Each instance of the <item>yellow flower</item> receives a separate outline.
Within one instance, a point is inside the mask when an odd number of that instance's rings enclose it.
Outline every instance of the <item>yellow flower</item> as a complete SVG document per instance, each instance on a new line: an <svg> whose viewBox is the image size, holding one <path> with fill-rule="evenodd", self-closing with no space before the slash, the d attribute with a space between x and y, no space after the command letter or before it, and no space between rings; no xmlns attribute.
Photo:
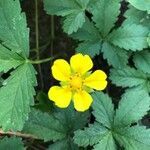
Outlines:
<svg viewBox="0 0 150 150"><path fill-rule="evenodd" d="M84 111L88 109L92 103L93 100L90 94L93 90L93 89L98 90L103 90L106 88L107 84L106 78L107 78L106 74L101 70L96 70L95 72L91 73L90 69L93 67L93 63L91 59L88 55L83 55L79 53L80 54L73 55L70 60L70 64L66 61L62 59L57 59L54 63L52 67L52 74L55 79L59 81L60 81L60 86L52 86L49 91L48 94L50 100L54 101L57 106L61 108L66 108L70 104L71 100L73 101L75 109L78 111Z"/></svg>

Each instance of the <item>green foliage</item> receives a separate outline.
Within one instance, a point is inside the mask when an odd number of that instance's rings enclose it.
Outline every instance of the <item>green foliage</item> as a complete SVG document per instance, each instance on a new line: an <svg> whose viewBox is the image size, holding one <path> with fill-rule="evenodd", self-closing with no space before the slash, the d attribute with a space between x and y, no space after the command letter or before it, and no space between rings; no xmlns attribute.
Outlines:
<svg viewBox="0 0 150 150"><path fill-rule="evenodd" d="M25 124L23 131L25 133L29 133L35 136L40 139L42 139L45 141L51 141L49 140L58 141L52 145L50 145L50 148L57 149L57 148L60 149L63 142L63 147L66 147L66 150L69 150L69 147L71 150L71 147L75 147L71 138L72 138L73 133L75 130L83 128L88 121L87 117L88 119L89 114L88 112L82 113L77 112L72 108L74 107L69 107L69 108L62 110L55 110L54 112L50 114L41 112L33 109L30 114L29 119Z"/></svg>
<svg viewBox="0 0 150 150"><path fill-rule="evenodd" d="M136 8L140 10L144 11L148 10L146 11L150 11L150 0L128 0L129 2L130 3Z"/></svg>
<svg viewBox="0 0 150 150"><path fill-rule="evenodd" d="M74 141L80 146L86 147L86 146L90 145L94 145L94 150L117 150L117 146L115 141L116 141L127 150L132 150L130 149L139 150L137 149L143 150L141 149L147 150L147 149L150 145L150 130L145 128L145 127L137 125L130 127L131 123L136 123L146 114L149 109L150 103L150 98L148 94L144 91L142 90L140 91L132 90L127 92L122 96L122 100L119 104L118 108L114 114L114 107L111 101L111 98L106 94L101 93L103 92L95 92L93 95L94 100L93 107L93 115L95 116L96 120L94 124L90 125L83 130L79 130L75 132ZM137 96L135 95L138 94Z"/></svg>
<svg viewBox="0 0 150 150"><path fill-rule="evenodd" d="M105 37L110 31L114 25L118 18L117 17L119 16L120 12L120 0L114 0L116 1L108 0L101 0L99 1L95 4L93 8L91 8L91 11L93 15L92 20L93 18L93 20L96 24L96 26L99 30L103 37Z"/></svg>
<svg viewBox="0 0 150 150"><path fill-rule="evenodd" d="M109 36L109 41L115 45L121 48L123 48L127 50L133 50L131 51L141 50L148 47L147 39L149 31L148 28L145 27L141 25L131 24L133 25L129 24L124 26L118 29L113 31Z"/></svg>
<svg viewBox="0 0 150 150"><path fill-rule="evenodd" d="M27 59L29 55L29 29L27 28L25 14L21 13L20 2L17 0L12 1L10 0L2 0L0 3L0 15L1 19L0 26L0 62L1 64L0 69L0 73L2 71L6 72L13 68L17 68L14 70L12 70L11 74L2 84L4 85L0 89L0 107L1 111L0 116L0 124L3 130L22 130L24 123L28 118L28 114L30 110L30 105L33 105L34 103L33 95L35 94L34 87L36 84L35 71L33 67Z"/></svg>
<svg viewBox="0 0 150 150"><path fill-rule="evenodd" d="M29 55L29 30L27 27L25 14L23 13L21 13L20 2L17 0L1 0L0 3L0 16L1 20L0 25L0 40L3 44L4 45L13 51L18 53L25 57L28 57Z"/></svg>
<svg viewBox="0 0 150 150"><path fill-rule="evenodd" d="M5 130L10 130L8 129L17 130L21 130L23 127L24 121L27 120L29 111L30 111L30 105L32 105L34 104L33 99L33 95L35 92L33 88L33 87L36 83L35 76L34 78L35 71L32 66L33 65L28 64L24 64L19 67L14 71L12 72L10 77L6 80L3 82L3 86L4 87L0 88L0 98L1 96L0 103L0 107L1 111L0 116L0 124L3 128Z"/></svg>
<svg viewBox="0 0 150 150"><path fill-rule="evenodd" d="M77 31L78 29L82 27L85 21L85 11L87 8L90 0L56 0L54 1L44 0L44 6L47 13L53 15L61 16L65 16L64 25L63 24L63 29L66 33L70 34Z"/></svg>
<svg viewBox="0 0 150 150"><path fill-rule="evenodd" d="M23 143L21 140L21 138L12 137L10 138L4 137L6 138L1 139L0 142L0 149L3 150L11 150L9 149L16 150L25 150Z"/></svg>
<svg viewBox="0 0 150 150"><path fill-rule="evenodd" d="M149 80L150 74L145 73L140 70L134 69L135 68L125 67L127 68L119 69L112 69L111 71L110 78L112 81L112 82L118 86L127 87L140 87L149 92L150 90L150 84Z"/></svg>

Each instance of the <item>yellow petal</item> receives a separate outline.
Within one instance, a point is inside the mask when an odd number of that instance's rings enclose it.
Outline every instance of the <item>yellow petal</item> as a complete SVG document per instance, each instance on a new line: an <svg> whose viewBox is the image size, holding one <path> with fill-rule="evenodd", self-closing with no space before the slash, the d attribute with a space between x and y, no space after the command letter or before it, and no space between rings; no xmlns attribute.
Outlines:
<svg viewBox="0 0 150 150"><path fill-rule="evenodd" d="M107 75L101 70L96 70L95 72L90 75L90 76L85 79L84 85L85 85L91 88L98 90L104 90L105 89L107 85L107 80L106 82Z"/></svg>
<svg viewBox="0 0 150 150"><path fill-rule="evenodd" d="M72 95L71 91L67 88L63 88L58 86L55 86L51 87L48 93L48 95L49 99L55 102L55 106L56 105L61 108L65 108L68 107L68 106L70 103Z"/></svg>
<svg viewBox="0 0 150 150"><path fill-rule="evenodd" d="M71 57L70 62L71 66L74 71L79 73L82 74L83 74L88 71L93 67L93 63L91 59L88 55L84 55L83 57L83 55L79 53L80 54L77 54Z"/></svg>
<svg viewBox="0 0 150 150"><path fill-rule="evenodd" d="M52 67L52 74L55 79L61 81L67 81L68 80L71 73L70 64L69 66L68 62L62 59L56 59L58 60L54 61L54 63Z"/></svg>
<svg viewBox="0 0 150 150"><path fill-rule="evenodd" d="M74 106L77 111L81 111L82 112L88 110L91 105L93 100L90 94L89 94L85 91L82 91L75 93L73 98L74 104Z"/></svg>

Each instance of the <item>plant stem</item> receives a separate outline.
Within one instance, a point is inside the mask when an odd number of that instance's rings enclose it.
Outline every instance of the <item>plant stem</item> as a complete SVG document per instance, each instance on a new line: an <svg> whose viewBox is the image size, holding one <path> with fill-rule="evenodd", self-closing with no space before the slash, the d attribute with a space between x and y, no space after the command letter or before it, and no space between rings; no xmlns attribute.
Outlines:
<svg viewBox="0 0 150 150"><path fill-rule="evenodd" d="M4 132L1 128L0 130L0 134L3 135L9 135L21 137L26 138L39 139L37 137L30 134L26 134L19 132L11 132L13 131Z"/></svg>
<svg viewBox="0 0 150 150"><path fill-rule="evenodd" d="M35 25L36 39L36 59L39 60L40 58L40 54L39 49L40 51L39 46L39 26L38 15L39 17L38 10L38 0L35 0ZM43 80L41 66L39 62L38 66L39 74L41 82L41 87L43 90L44 85Z"/></svg>
<svg viewBox="0 0 150 150"><path fill-rule="evenodd" d="M28 60L26 61L32 64L39 64L37 65L48 62L54 59L54 57L50 57L48 58L47 58L39 60L34 60L34 61L32 60Z"/></svg>

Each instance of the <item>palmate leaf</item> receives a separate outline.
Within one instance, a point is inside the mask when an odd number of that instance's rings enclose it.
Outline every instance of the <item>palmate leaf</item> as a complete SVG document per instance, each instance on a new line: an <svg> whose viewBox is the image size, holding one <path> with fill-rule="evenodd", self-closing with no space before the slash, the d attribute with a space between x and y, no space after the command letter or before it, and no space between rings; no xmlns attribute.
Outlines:
<svg viewBox="0 0 150 150"><path fill-rule="evenodd" d="M88 5L89 1L89 0L58 0L52 1L48 0L44 0L44 7L47 13L52 15L65 16L65 18L63 28L66 33L70 34L77 31L78 29L82 27L85 21L85 11Z"/></svg>
<svg viewBox="0 0 150 150"><path fill-rule="evenodd" d="M27 27L25 14L21 12L20 4L19 0L1 0L0 3L0 19L1 17L0 26L0 42L1 40L3 44L13 51L19 53L25 57L28 57L29 55L29 30Z"/></svg>
<svg viewBox="0 0 150 150"><path fill-rule="evenodd" d="M105 44L104 42L102 48L103 56L106 60L107 59L109 65L111 65L116 68L121 68L127 65L128 61L128 56L127 51L124 50L109 43L105 42Z"/></svg>
<svg viewBox="0 0 150 150"><path fill-rule="evenodd" d="M91 11L93 15L92 20L96 23L96 27L98 28L100 32L103 36L104 38L107 35L112 28L113 26L114 28L114 24L117 20L120 13L120 0L99 0L94 6L93 4L93 9L92 7Z"/></svg>
<svg viewBox="0 0 150 150"><path fill-rule="evenodd" d="M134 55L134 60L133 58L136 67L141 70L145 73L149 73L150 75L150 51L146 50L148 51L145 51L139 52Z"/></svg>
<svg viewBox="0 0 150 150"><path fill-rule="evenodd" d="M0 116L0 125L2 126L3 130L10 130L8 129L15 130L21 130L25 121L26 119L27 121L29 110L30 112L30 105L33 105L33 96L35 93L34 88L32 88L36 85L35 70L34 70L32 65L28 64L24 64L20 66L16 69L16 70L12 72L10 77L6 80L3 82L3 86L0 89L0 107L1 111Z"/></svg>
<svg viewBox="0 0 150 150"><path fill-rule="evenodd" d="M116 150L118 149L116 143L120 143L120 147L124 147L125 149L126 150L148 150L148 146L150 145L150 130L142 126L138 126L138 125L135 126L131 123L137 123L139 119L140 119L146 114L149 109L150 103L150 98L148 94L144 91L142 91L128 90L123 96L120 103L119 102L119 107L114 114L113 105L111 101L111 100L107 94L104 94L100 92L96 92L93 96L94 101L93 108L94 109L93 114L95 116L96 120L93 124L88 127L84 128L84 130L79 130L75 131L74 142L80 146L87 147L85 146L91 145L89 146L94 146L93 149L96 150Z"/></svg>
<svg viewBox="0 0 150 150"><path fill-rule="evenodd" d="M10 130L14 131L18 130L22 130L25 121L28 117L28 113L30 112L30 106L34 104L34 100L33 95L35 94L34 87L36 84L36 79L35 75L36 73L33 67L27 59L29 55L29 30L27 27L25 14L21 12L20 4L19 0L0 0L0 16L1 20L0 25L0 64L1 64L0 68L0 72L2 71L6 72L11 69L14 68L11 73L9 77L2 83L3 85L0 89L0 107L1 111L0 116L0 125L4 131Z"/></svg>
<svg viewBox="0 0 150 150"><path fill-rule="evenodd" d="M6 72L12 68L15 68L25 62L25 60L20 56L16 53L12 51L8 50L8 49L1 45L0 46L0 72Z"/></svg>
<svg viewBox="0 0 150 150"><path fill-rule="evenodd" d="M71 137L74 131L78 129L83 128L84 126L87 122L88 113L81 113L77 112L71 107L68 108L63 110L60 110L51 114L41 112L33 109L29 116L29 120L25 123L23 131L24 133L28 133L33 135L40 139L44 139L42 140L47 141L54 140L52 141L63 140L69 140Z"/></svg>
<svg viewBox="0 0 150 150"><path fill-rule="evenodd" d="M132 5L136 8L143 11L150 11L150 0L128 0L129 4L130 2L131 4Z"/></svg>
<svg viewBox="0 0 150 150"><path fill-rule="evenodd" d="M144 90L140 90L136 89L138 90L131 90L125 93L122 97L121 101L117 110L116 109L116 114L114 120L114 125L119 128L126 126L124 127L129 126L133 123L137 122L138 120L142 119L142 118L146 113L149 109L150 105L150 98L147 92L143 91Z"/></svg>
<svg viewBox="0 0 150 150"><path fill-rule="evenodd" d="M3 150L8 150L12 149L13 150L25 150L24 146L23 145L23 141L22 143L21 138L12 137L10 138L5 137L5 139L4 137L1 141L0 139L0 149Z"/></svg>
<svg viewBox="0 0 150 150"><path fill-rule="evenodd" d="M144 49L148 47L148 43L147 40L149 32L149 29L141 25L131 24L133 25L130 24L123 26L115 30L110 34L108 38L109 42L110 42L115 45L121 48L123 48L127 50L131 50L134 51L139 50L139 51Z"/></svg>

